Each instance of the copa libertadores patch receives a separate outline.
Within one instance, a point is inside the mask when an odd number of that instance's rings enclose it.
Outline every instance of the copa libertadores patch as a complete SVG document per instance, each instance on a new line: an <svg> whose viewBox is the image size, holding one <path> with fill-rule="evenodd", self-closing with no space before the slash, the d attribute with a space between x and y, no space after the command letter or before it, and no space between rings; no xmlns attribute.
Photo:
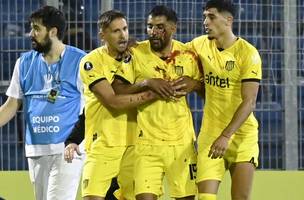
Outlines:
<svg viewBox="0 0 304 200"><path fill-rule="evenodd" d="M93 67L92 63L90 62L85 62L84 65L84 69L87 71L91 70Z"/></svg>

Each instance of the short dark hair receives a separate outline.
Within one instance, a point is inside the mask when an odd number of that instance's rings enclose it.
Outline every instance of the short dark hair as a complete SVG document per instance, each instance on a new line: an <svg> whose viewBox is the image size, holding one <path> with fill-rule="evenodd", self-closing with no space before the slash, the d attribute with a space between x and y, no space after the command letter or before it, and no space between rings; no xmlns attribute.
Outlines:
<svg viewBox="0 0 304 200"><path fill-rule="evenodd" d="M163 5L158 5L154 7L153 7L151 11L148 13L153 17L160 16L164 16L166 17L168 21L174 22L176 24L178 20L178 18L176 12L172 9Z"/></svg>
<svg viewBox="0 0 304 200"><path fill-rule="evenodd" d="M207 1L207 2L205 6L205 10L212 8L216 8L219 12L225 11L229 12L232 16L235 16L237 10L235 6L231 0L211 0Z"/></svg>
<svg viewBox="0 0 304 200"><path fill-rule="evenodd" d="M64 35L66 27L66 21L64 15L61 11L54 7L50 6L45 6L35 11L30 15L29 20L31 22L39 20L41 20L42 24L43 25L49 30L54 27L56 27L58 31L57 35L58 39L62 40L64 37Z"/></svg>
<svg viewBox="0 0 304 200"><path fill-rule="evenodd" d="M122 18L126 20L126 15L121 12L117 10L110 10L108 11L107 11L101 14L98 19L98 24L99 28L103 29L102 30L107 28L113 20L117 19L118 18Z"/></svg>

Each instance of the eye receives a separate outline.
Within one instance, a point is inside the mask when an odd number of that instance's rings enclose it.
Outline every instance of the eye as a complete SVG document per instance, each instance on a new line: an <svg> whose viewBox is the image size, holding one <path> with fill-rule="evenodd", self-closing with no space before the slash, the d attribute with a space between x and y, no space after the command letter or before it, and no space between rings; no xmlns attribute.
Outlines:
<svg viewBox="0 0 304 200"><path fill-rule="evenodd" d="M157 25L157 29L162 30L164 29L164 26L162 25Z"/></svg>

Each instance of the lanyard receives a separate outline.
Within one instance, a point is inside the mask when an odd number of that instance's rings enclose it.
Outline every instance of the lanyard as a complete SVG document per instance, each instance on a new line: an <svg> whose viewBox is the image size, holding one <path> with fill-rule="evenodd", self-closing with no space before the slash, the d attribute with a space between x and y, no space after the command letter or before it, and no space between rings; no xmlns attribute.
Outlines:
<svg viewBox="0 0 304 200"><path fill-rule="evenodd" d="M59 62L55 63L57 64L52 64L47 66L47 72L48 76L51 76L52 78L52 86L55 86L57 88L59 87L61 82L60 77L62 63L62 59L61 56Z"/></svg>
<svg viewBox="0 0 304 200"><path fill-rule="evenodd" d="M55 103L56 100L60 92L60 83L61 85L60 76L62 61L62 59L60 59L58 63L58 64L47 66L48 70L48 75L50 74L52 77L52 89L48 92L47 97L47 101L51 103ZM54 66L54 70L52 72L52 66ZM54 86L53 84L54 82Z"/></svg>

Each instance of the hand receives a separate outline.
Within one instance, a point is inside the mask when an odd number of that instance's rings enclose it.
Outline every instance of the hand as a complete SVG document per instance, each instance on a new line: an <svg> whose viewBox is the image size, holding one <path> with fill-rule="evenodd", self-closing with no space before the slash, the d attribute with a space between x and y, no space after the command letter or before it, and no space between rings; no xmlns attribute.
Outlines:
<svg viewBox="0 0 304 200"><path fill-rule="evenodd" d="M153 79L148 79L145 84L146 86L147 87L159 95L161 98L166 99L172 99L173 96L174 98L174 91L169 81L163 80L165 79L155 78L151 78Z"/></svg>
<svg viewBox="0 0 304 200"><path fill-rule="evenodd" d="M182 94L186 95L186 94L191 92L194 91L198 84L200 84L200 82L191 78L188 76L183 76L177 79L172 82L173 89L175 90L177 94Z"/></svg>
<svg viewBox="0 0 304 200"><path fill-rule="evenodd" d="M81 153L79 149L79 146L78 145L74 143L72 143L68 144L65 148L64 153L64 158L68 163L72 163L72 161L74 158L74 152L76 152L80 157Z"/></svg>
<svg viewBox="0 0 304 200"><path fill-rule="evenodd" d="M221 158L223 157L228 147L228 143L229 139L227 136L221 135L213 142L213 143L210 148L208 156L209 157L213 158L211 159Z"/></svg>

